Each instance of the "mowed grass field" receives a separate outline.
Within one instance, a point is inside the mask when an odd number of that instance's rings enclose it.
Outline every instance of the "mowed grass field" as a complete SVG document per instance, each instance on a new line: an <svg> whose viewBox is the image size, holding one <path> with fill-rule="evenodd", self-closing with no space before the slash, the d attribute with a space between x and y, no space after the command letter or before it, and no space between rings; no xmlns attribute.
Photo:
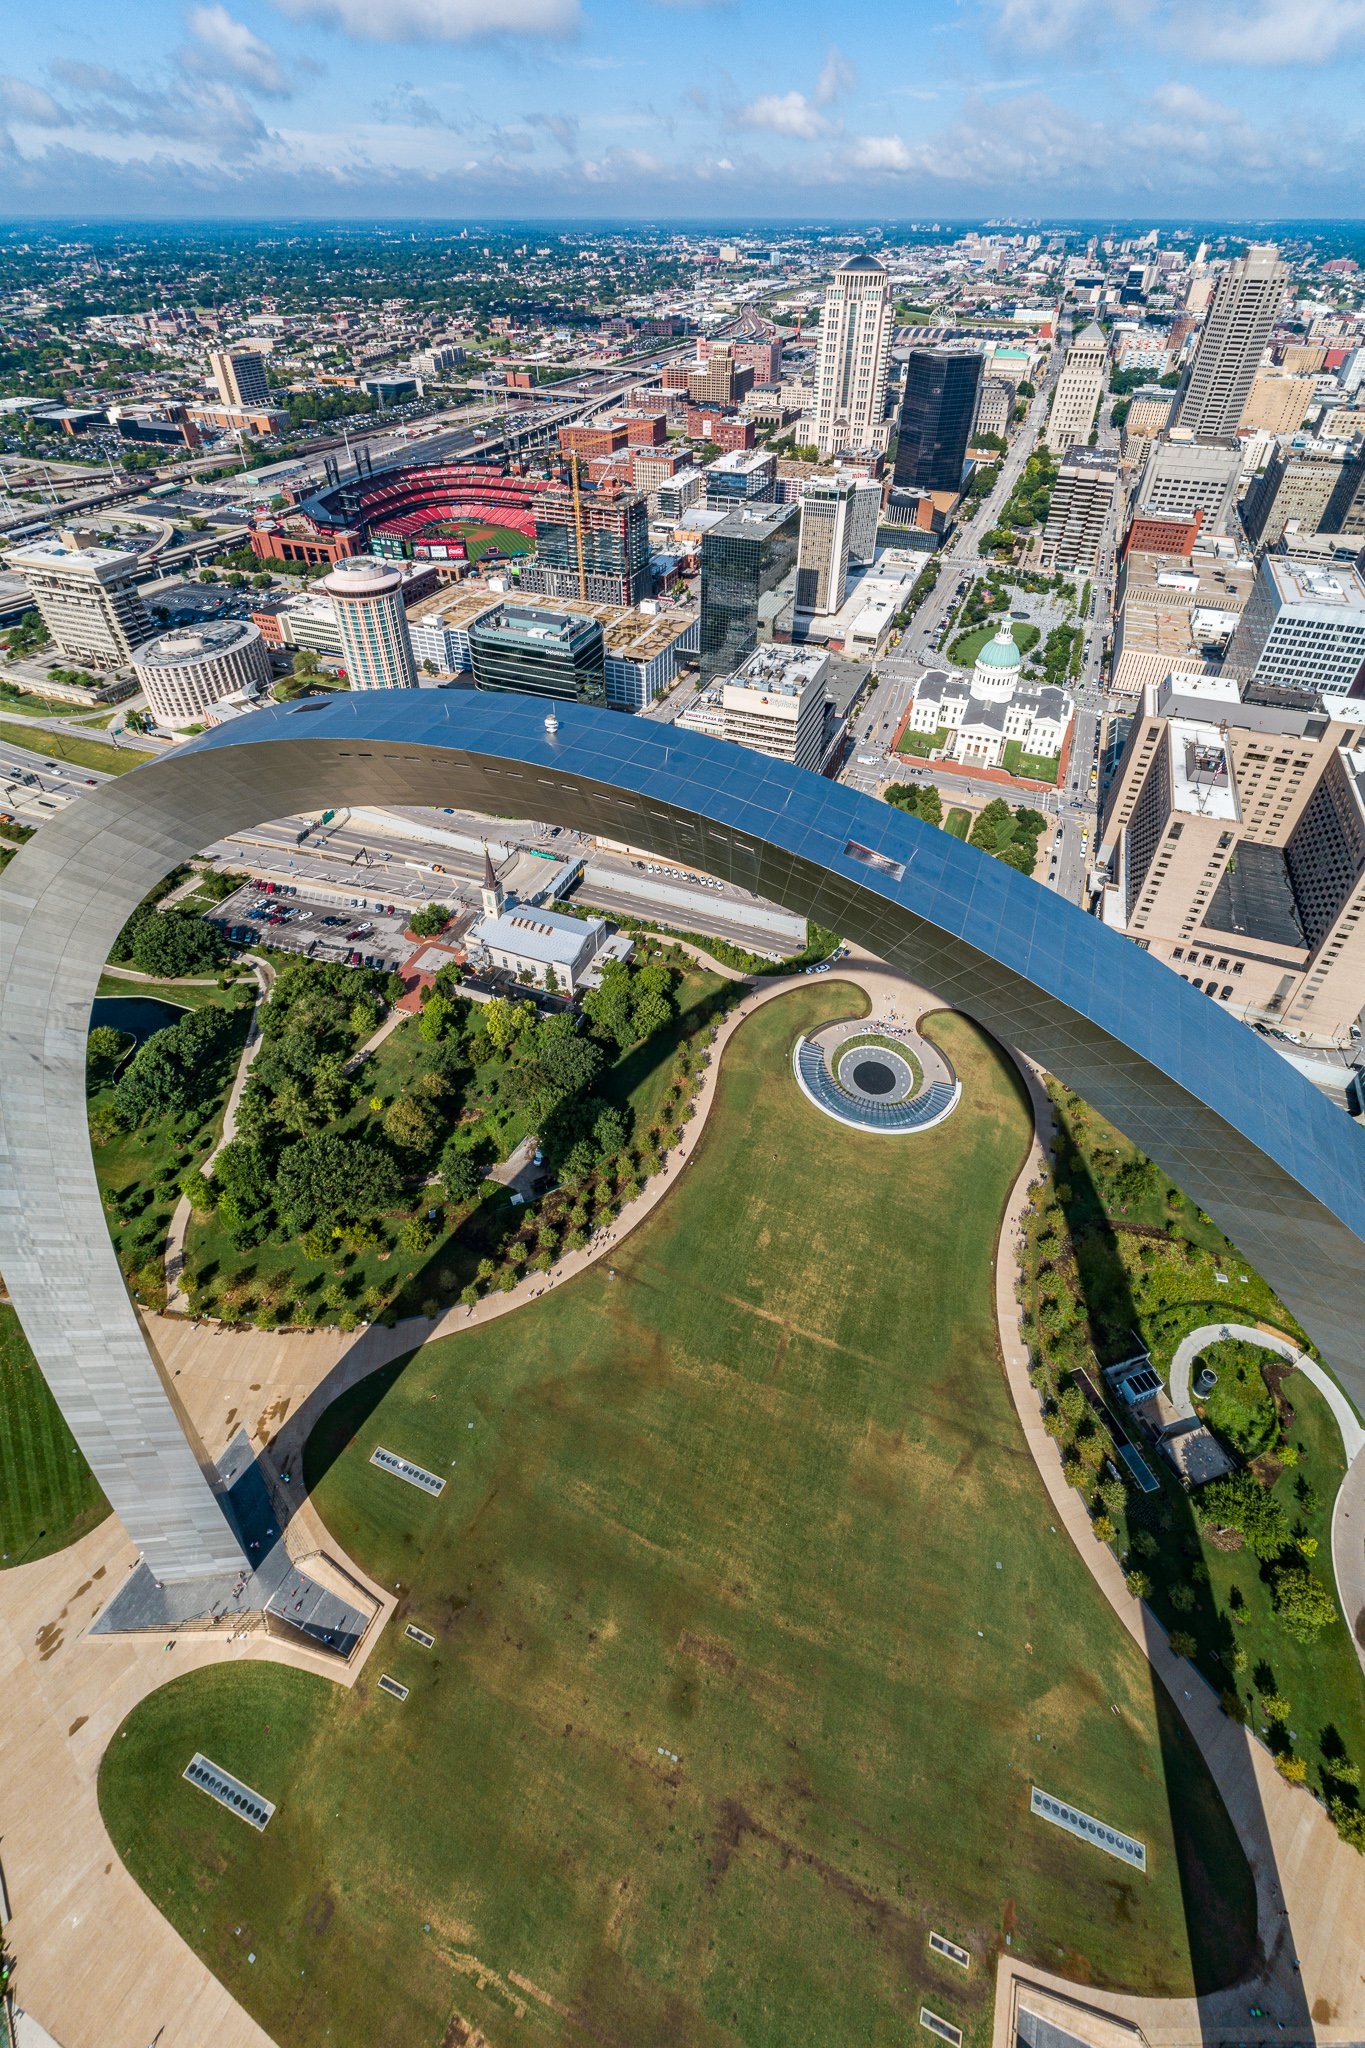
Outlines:
<svg viewBox="0 0 1365 2048"><path fill-rule="evenodd" d="M227 1666L179 1679L142 1703L111 1743L100 1778L104 1818L128 1867L187 1939L284 2048L348 2041L440 2048L480 2027L493 2047L875 2048L916 2038L922 2002L986 2043L1000 1949L1097 1981L1175 1995L1235 1975L1253 1935L1251 1882L1231 1827L1191 1746L1154 1704L1148 1670L1050 1515L997 1362L991 1267L1002 1204L1026 1152L1028 1117L1012 1068L964 1018L943 1016L932 1027L965 1084L962 1106L939 1130L902 1141L844 1131L805 1102L789 1076L794 1034L866 1004L836 982L803 990L760 1009L732 1041L700 1151L654 1216L586 1274L534 1305L377 1375L327 1414L309 1446L310 1485L337 1542L400 1594L400 1608L353 1690L265 1664ZM1028 1816L1033 1781L1147 1842L1146 1877ZM260 1837L180 1780L197 1747L279 1804ZM447 1479L435 1501L367 1463L380 1443ZM967 1973L928 1950L931 1928L972 1951ZM405 1703L378 1690L381 1672L411 1688ZM436 1638L429 1650L404 1637L410 1621Z"/></svg>
<svg viewBox="0 0 1365 2048"><path fill-rule="evenodd" d="M59 1551L96 1527L110 1510L39 1370L12 1306L0 1304L0 1569L10 1569Z"/></svg>

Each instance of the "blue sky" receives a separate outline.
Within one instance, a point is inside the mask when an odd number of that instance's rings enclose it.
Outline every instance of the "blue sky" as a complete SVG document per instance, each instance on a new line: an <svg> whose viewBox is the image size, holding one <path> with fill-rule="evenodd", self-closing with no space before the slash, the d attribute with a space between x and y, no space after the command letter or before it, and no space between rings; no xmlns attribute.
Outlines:
<svg viewBox="0 0 1365 2048"><path fill-rule="evenodd" d="M382 217L964 218L990 214L1227 218L1365 216L1365 0L849 0L841 8L802 0L147 0L51 0L7 11L0 93L0 209L15 214Z"/></svg>

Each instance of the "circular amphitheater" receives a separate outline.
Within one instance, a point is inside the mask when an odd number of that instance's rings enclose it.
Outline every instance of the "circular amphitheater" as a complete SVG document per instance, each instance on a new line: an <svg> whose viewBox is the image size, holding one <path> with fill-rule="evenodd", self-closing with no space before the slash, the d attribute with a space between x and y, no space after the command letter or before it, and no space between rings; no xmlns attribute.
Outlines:
<svg viewBox="0 0 1365 2048"><path fill-rule="evenodd" d="M943 1121L956 1106L962 1089L949 1063L935 1047L908 1027L898 1024L868 1026L862 1022L831 1025L798 1040L793 1053L793 1072L804 1095L825 1114L854 1129L894 1135L926 1130Z"/></svg>

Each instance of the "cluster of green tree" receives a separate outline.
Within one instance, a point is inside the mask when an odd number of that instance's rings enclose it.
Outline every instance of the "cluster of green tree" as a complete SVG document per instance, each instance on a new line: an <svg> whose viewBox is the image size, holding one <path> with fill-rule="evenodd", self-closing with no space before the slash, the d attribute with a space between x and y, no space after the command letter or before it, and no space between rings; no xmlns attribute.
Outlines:
<svg viewBox="0 0 1365 2048"><path fill-rule="evenodd" d="M432 938L445 929L451 918L452 913L448 905L432 902L413 914L409 921L409 928L417 938Z"/></svg>
<svg viewBox="0 0 1365 2048"><path fill-rule="evenodd" d="M942 800L936 785L893 784L887 787L882 794L887 802L928 824L941 827L943 815Z"/></svg>
<svg viewBox="0 0 1365 2048"><path fill-rule="evenodd" d="M3 640L5 650L11 658L19 658L36 653L50 644L50 636L37 609L24 611L16 622L6 630Z"/></svg>
<svg viewBox="0 0 1365 2048"><path fill-rule="evenodd" d="M1003 510L1000 522L987 537L985 544L996 550L1012 548L1022 533L1046 522L1059 467L1058 459L1041 444L1029 457Z"/></svg>
<svg viewBox="0 0 1365 2048"><path fill-rule="evenodd" d="M999 462L992 464L979 464L974 467L966 494L967 506L970 510L980 503L991 491L998 480L1000 472Z"/></svg>
<svg viewBox="0 0 1365 2048"><path fill-rule="evenodd" d="M129 473L146 473L158 470L167 459L166 451L149 448L143 449L131 447L125 449L120 458L120 466Z"/></svg>
<svg viewBox="0 0 1365 2048"><path fill-rule="evenodd" d="M374 412L378 406L374 394L363 390L343 387L330 394L311 392L292 392L287 395L286 408L291 428L333 421Z"/></svg>
<svg viewBox="0 0 1365 2048"><path fill-rule="evenodd" d="M1001 798L992 799L977 816L971 829L969 843L982 849L1026 875L1032 874L1037 858L1038 841L1046 826L1046 819L1042 813L1027 807L1013 809Z"/></svg>
<svg viewBox="0 0 1365 2048"><path fill-rule="evenodd" d="M1167 389L1175 389L1182 379L1179 370L1164 374L1158 378L1154 378L1150 369L1111 369L1109 384L1110 391L1124 397L1140 388L1154 384Z"/></svg>
<svg viewBox="0 0 1365 2048"><path fill-rule="evenodd" d="M1062 686L1071 678L1079 677L1084 645L1083 628L1060 625L1049 631L1042 653L1042 663L1044 678L1047 683Z"/></svg>
<svg viewBox="0 0 1365 2048"><path fill-rule="evenodd" d="M186 1013L177 1023L151 1035L135 1053L114 1089L110 1121L119 1129L132 1132L149 1120L170 1120L203 1103L221 1083L226 1055L235 1042L231 1019L222 1009L209 1005ZM101 1039L97 1050L102 1061L108 1062L108 1042Z"/></svg>
<svg viewBox="0 0 1365 2048"><path fill-rule="evenodd" d="M908 626L916 609L930 594L935 587L941 573L941 562L935 556L918 575L912 588L907 603L896 617L895 626L901 630Z"/></svg>
<svg viewBox="0 0 1365 2048"><path fill-rule="evenodd" d="M1009 590L993 579L978 579L973 582L964 600L954 623L955 629L959 634L969 631L983 623L995 613L1009 607Z"/></svg>
<svg viewBox="0 0 1365 2048"><path fill-rule="evenodd" d="M1003 454L1006 450L1007 444L1005 437L990 431L975 433L972 438L972 445L976 448Z"/></svg>
<svg viewBox="0 0 1365 2048"><path fill-rule="evenodd" d="M194 912L176 907L163 912L151 904L142 904L123 926L111 957L118 963L130 962L138 971L164 980L213 973L225 962L226 946L216 927Z"/></svg>

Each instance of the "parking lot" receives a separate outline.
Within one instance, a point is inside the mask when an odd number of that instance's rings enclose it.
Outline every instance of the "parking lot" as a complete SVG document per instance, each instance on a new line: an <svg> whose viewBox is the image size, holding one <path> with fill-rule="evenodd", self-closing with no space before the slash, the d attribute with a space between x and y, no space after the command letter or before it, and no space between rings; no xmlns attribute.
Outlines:
<svg viewBox="0 0 1365 2048"><path fill-rule="evenodd" d="M415 943L404 935L411 908L373 897L309 894L290 885L253 881L225 900L213 913L213 920L235 944L261 943L310 958L390 970L399 967L412 953Z"/></svg>

